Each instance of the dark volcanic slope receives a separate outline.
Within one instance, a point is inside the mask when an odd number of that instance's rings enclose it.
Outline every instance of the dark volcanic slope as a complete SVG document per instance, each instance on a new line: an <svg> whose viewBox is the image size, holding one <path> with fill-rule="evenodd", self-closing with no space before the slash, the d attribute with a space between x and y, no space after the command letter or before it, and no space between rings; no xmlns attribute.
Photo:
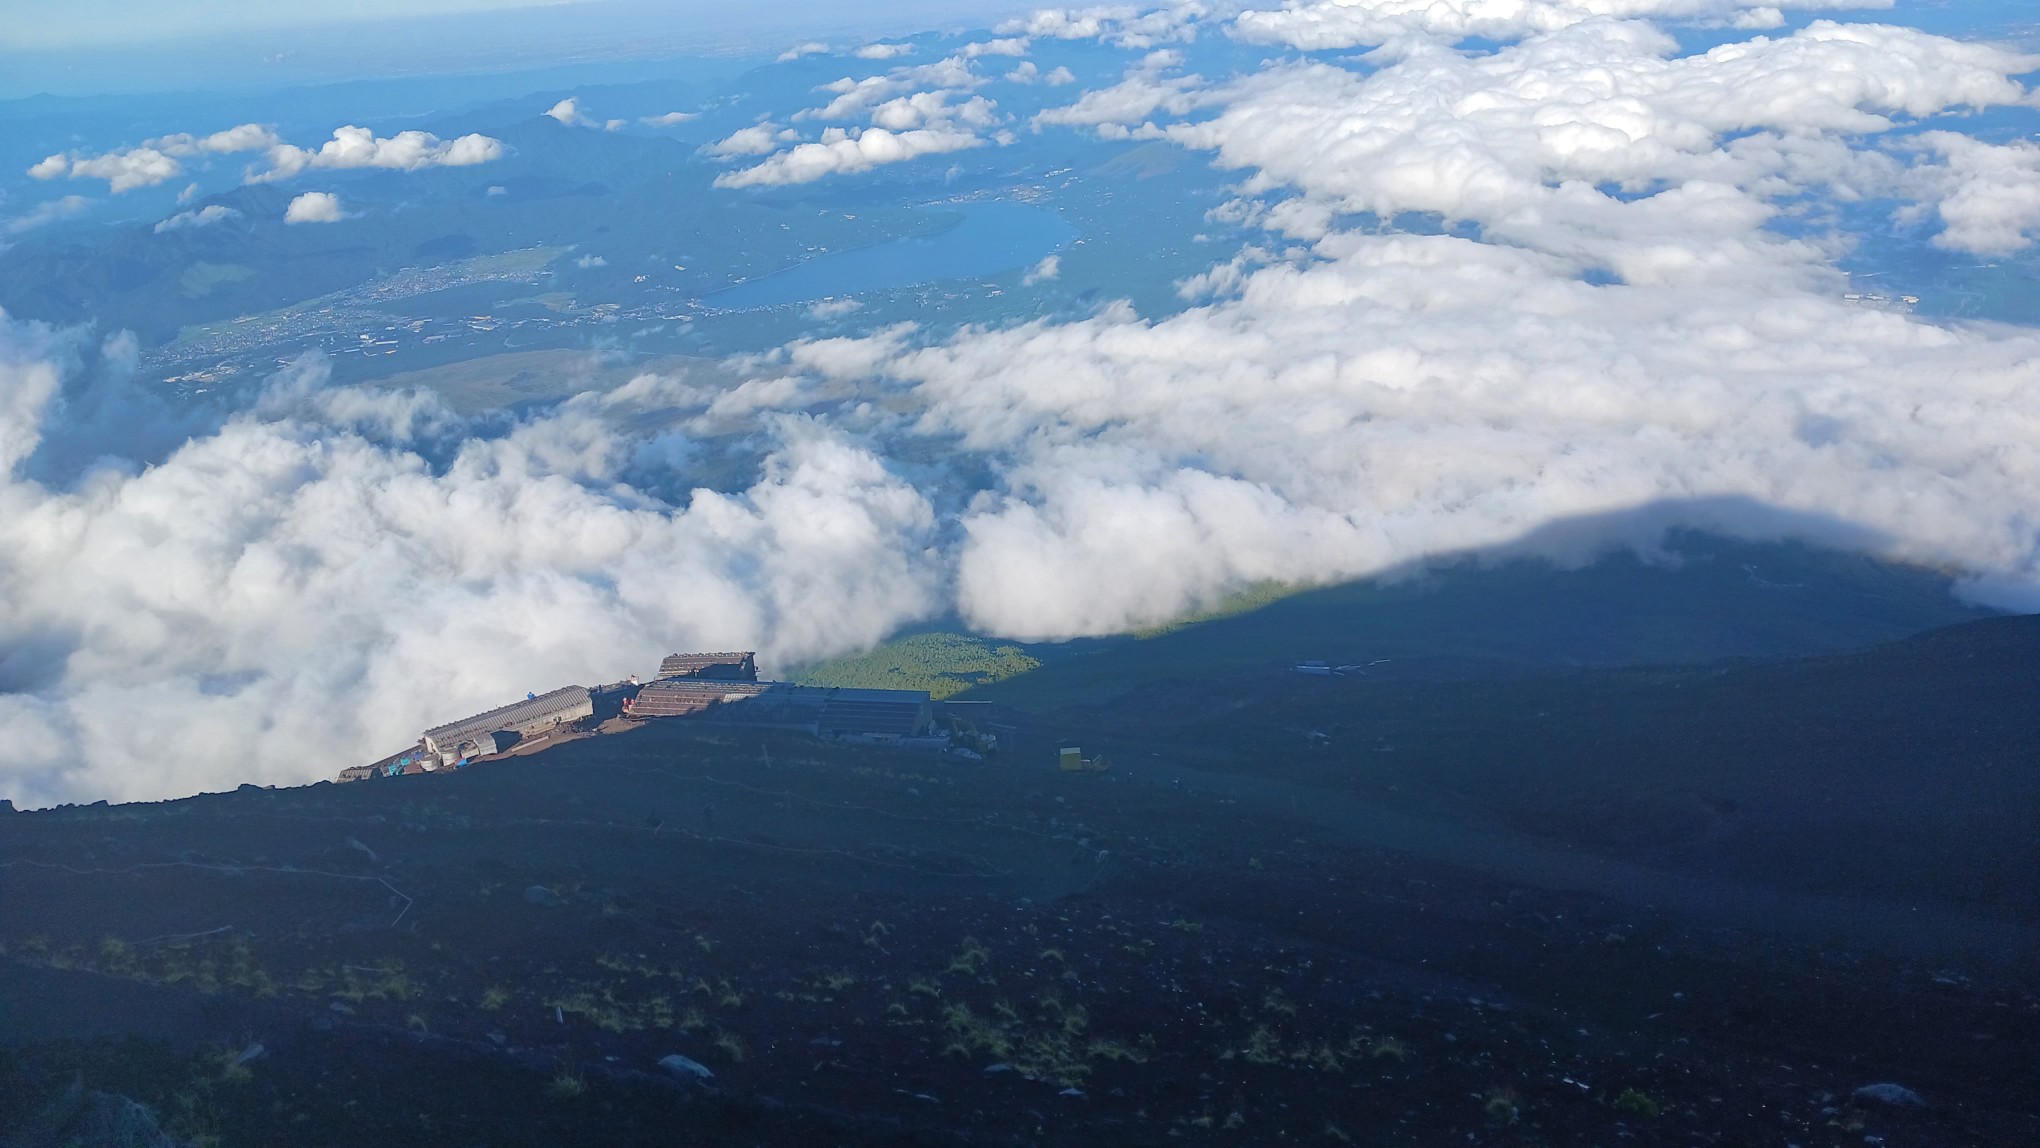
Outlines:
<svg viewBox="0 0 2040 1148"><path fill-rule="evenodd" d="M1100 709L1067 711L1059 724L1100 744L1168 748L1174 758L1245 776L1329 790L1435 820L1686 873L1796 889L1963 907L2032 924L2040 920L2040 617L2003 617L1963 624L1855 653L1783 661L1605 670L1434 673L1427 663L1392 662L1355 677L1324 679L1279 672L1153 685Z"/></svg>
<svg viewBox="0 0 2040 1148"><path fill-rule="evenodd" d="M1177 787L1155 773L1185 758L1098 776L1062 775L1023 755L983 765L787 738L703 737L682 723L582 741L456 774L0 816L0 1141L18 1138L71 1082L139 1099L180 1137L219 1145L732 1144L738 1145L1609 1144L1998 1145L2040 1140L2040 1003L2032 961L1921 964L1760 928L1737 930L1359 843L1334 816L1349 792ZM1929 1107L1897 1108L1851 1098L1855 1088L1890 1080L1919 1091ZM714 1072L706 1082L657 1067L675 1052Z"/></svg>
<svg viewBox="0 0 2040 1148"><path fill-rule="evenodd" d="M1256 671L1309 658L1345 662L1423 657L1526 666L1600 666L1689 663L1732 657L1786 657L1855 649L1991 614L1955 598L1946 574L1793 543L1752 543L1691 532L1673 532L1664 540L1662 560L1647 563L1625 550L1572 570L1529 559L1469 559L1396 580L1368 580L1296 593L1252 611L1176 628L1149 638L1031 648L1048 663L1036 671L970 692L969 696L1041 711L1107 698L1145 682Z"/></svg>

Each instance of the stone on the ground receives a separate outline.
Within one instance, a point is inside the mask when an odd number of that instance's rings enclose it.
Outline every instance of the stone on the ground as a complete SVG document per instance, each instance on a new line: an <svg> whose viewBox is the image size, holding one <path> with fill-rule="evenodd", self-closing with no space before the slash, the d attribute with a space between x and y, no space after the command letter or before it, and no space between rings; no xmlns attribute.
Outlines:
<svg viewBox="0 0 2040 1148"><path fill-rule="evenodd" d="M680 1076L691 1076L702 1079L713 1079L714 1073L706 1066L687 1057L677 1054L669 1054L658 1061L660 1066Z"/></svg>
<svg viewBox="0 0 2040 1148"><path fill-rule="evenodd" d="M12 1142L27 1146L49 1145L82 1148L178 1148L176 1142L159 1127L149 1109L127 1096L84 1089L82 1079L74 1079L71 1085L32 1114L23 1125L15 1129Z"/></svg>
<svg viewBox="0 0 2040 1148"><path fill-rule="evenodd" d="M1895 1083L1884 1082L1867 1085L1854 1090L1853 1096L1856 1100L1896 1107L1925 1107L1925 1101L1919 1094L1910 1089Z"/></svg>

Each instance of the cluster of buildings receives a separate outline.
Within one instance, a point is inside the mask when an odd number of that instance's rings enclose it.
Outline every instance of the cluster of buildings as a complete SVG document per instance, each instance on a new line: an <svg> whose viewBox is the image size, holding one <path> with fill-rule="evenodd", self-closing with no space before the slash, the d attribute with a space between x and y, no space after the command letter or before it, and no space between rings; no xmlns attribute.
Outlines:
<svg viewBox="0 0 2040 1148"><path fill-rule="evenodd" d="M807 686L760 680L754 651L671 654L662 663L656 680L641 684L635 677L603 687L567 686L423 731L416 746L369 765L353 767L339 775L343 781L452 769L509 752L516 747L592 728L599 718L619 717L636 721L676 718L795 731L835 740L890 743L936 749L951 749L946 731L938 734L932 696L926 691ZM974 758L976 751L958 750Z"/></svg>

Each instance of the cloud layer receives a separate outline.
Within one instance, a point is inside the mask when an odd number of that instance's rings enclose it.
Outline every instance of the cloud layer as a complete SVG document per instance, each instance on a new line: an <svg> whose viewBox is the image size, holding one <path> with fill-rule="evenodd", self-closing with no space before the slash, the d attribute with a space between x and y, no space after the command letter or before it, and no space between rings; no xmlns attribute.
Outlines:
<svg viewBox="0 0 2040 1148"><path fill-rule="evenodd" d="M351 125L336 129L332 138L314 150L286 143L269 126L247 123L202 137L180 134L149 140L140 145L93 155L55 153L27 169L27 174L42 181L62 178L106 180L112 194L160 184L184 175L187 159L261 152L268 166L247 171L248 182L265 182L291 178L309 169L376 168L411 171L440 166L465 166L493 161L504 154L500 140L474 133L448 141L415 129L380 138L372 130Z"/></svg>
<svg viewBox="0 0 2040 1148"><path fill-rule="evenodd" d="M718 176L716 186L728 188L810 182L827 176L863 172L877 166L982 146L985 141L971 132L942 127L895 131L876 126L852 132L844 129L827 129L819 142L802 143L749 168Z"/></svg>
<svg viewBox="0 0 2040 1148"><path fill-rule="evenodd" d="M27 169L30 176L40 180L62 178L106 180L114 194L161 183L183 174L182 160L207 155L222 155L258 151L282 145L282 141L266 125L244 124L201 137L183 133L149 140L138 146L89 156L72 153L55 153Z"/></svg>
<svg viewBox="0 0 2040 1148"><path fill-rule="evenodd" d="M1985 256L2005 256L2027 249L2040 237L2040 140L2018 140L2006 145L1992 145L1952 131L1923 132L1914 142L1920 151L1938 157L1938 162L1922 163L1906 174L1900 180L1917 202L1900 213L1902 219L1920 220L1931 210L1944 226L1932 241L1939 247Z"/></svg>
<svg viewBox="0 0 2040 1148"><path fill-rule="evenodd" d="M1223 86L1174 72L1174 54L1153 53L1114 85L1037 115L1035 125L1090 125L1106 136L1163 138L1214 152L1219 166L1247 170L1247 193L1294 188L1305 198L1281 206L1275 222L1304 238L1320 234L1334 214L1422 212L1485 225L1498 237L1598 263L1633 279L1727 263L1779 265L1782 249L1755 225L1773 217L1772 199L1809 192L1913 197L1953 213L1947 247L1999 254L2018 247L2034 212L2033 150L2027 143L1994 148L1949 131L1897 137L1889 150L1864 149L1855 142L1946 111L2030 104L2032 96L2012 77L2040 66L2040 58L1892 26L1817 21L1788 37L1755 37L1686 57L1660 29L1640 22L1594 21L1572 25L1487 53L1465 53L1428 41L1407 43L1370 73L1322 62L1283 61ZM1674 241L1712 231L1715 244L1652 242L1666 228Z"/></svg>
<svg viewBox="0 0 2040 1148"><path fill-rule="evenodd" d="M1784 23L1784 11L1891 8L1893 0L1321 0L1289 4L1278 10L1243 11L1230 26L1232 34L1248 42L1281 44L1312 51L1378 45L1403 36L1422 35L1452 42L1473 37L1511 41L1600 19L1657 19L1722 24L1740 28L1776 28Z"/></svg>
<svg viewBox="0 0 2040 1148"><path fill-rule="evenodd" d="M1199 23L1211 10L1195 0L1185 0L1148 10L1130 5L1105 5L1082 8L1046 8L1035 11L1027 17L1006 22L996 29L1002 34L1069 40L1096 40L1129 50L1146 50L1161 44L1193 39Z"/></svg>
<svg viewBox="0 0 2040 1148"><path fill-rule="evenodd" d="M270 169L251 178L264 181L290 178L306 170L336 170L369 168L414 171L426 168L472 166L500 158L504 151L499 140L478 134L468 134L452 140L442 140L432 134L416 130L402 131L391 137L377 137L371 130L349 125L335 130L333 138L314 151L285 144L270 148L267 154Z"/></svg>
<svg viewBox="0 0 2040 1148"><path fill-rule="evenodd" d="M982 630L1035 639L1106 633L1175 616L1258 580L1321 581L1367 575L1463 548L1518 545L1559 519L1666 504L1689 526L1837 542L1968 571L1993 602L2040 608L2040 331L1934 322L1862 303L1836 261L1860 242L1834 204L1873 205L1946 249L1993 257L2028 249L2040 228L2040 144L1977 134L1977 109L2028 109L2034 57L1891 26L1824 20L1687 54L1659 21L1771 24L1766 8L1718 0L1445 0L1374 3L1285 7L1274 22L1116 9L1043 13L1008 30L1015 43L830 82L798 116L752 124L703 150L732 164L723 186L800 182L998 141L1008 122L977 67L1041 38L1101 37L1134 53L1114 83L1061 97L1032 127L1165 141L1237 174L1235 197L1211 213L1249 238L1180 288L1190 307L1160 320L1110 302L1088 315L931 337L910 327L795 342L718 384L651 376L512 421L468 425L427 397L328 386L314 363L287 370L256 405L140 461L95 467L68 487L39 476L89 404L73 393L123 358L29 324L0 321L0 724L0 786L21 801L165 795L248 780L301 781L400 747L424 725L539 688L637 671L673 645L756 646L777 664L849 650L951 609ZM1214 26L1281 45L1388 45L1358 60L1282 55L1213 80L1190 71L1180 45ZM299 167L449 163L461 142L363 135L305 152ZM693 489L692 460L729 434L756 444L759 463L739 490ZM1579 535L1545 543L1561 559L1648 539ZM1085 277L1073 251L1022 278ZM857 305L845 299L812 308L816 323L840 323ZM207 145L151 141L171 161Z"/></svg>
<svg viewBox="0 0 2040 1148"><path fill-rule="evenodd" d="M830 122L814 140L802 142L800 130L767 121L741 130L703 149L717 157L764 155L763 162L719 175L716 186L730 188L806 183L834 175L856 174L883 165L905 162L924 156L961 151L1011 140L996 102L973 92L988 82L976 69L978 59L1022 55L1028 47L1024 37L969 43L961 51L930 64L898 67L862 79L846 76L815 89L831 97L824 105L795 112L792 120Z"/></svg>
<svg viewBox="0 0 2040 1148"><path fill-rule="evenodd" d="M2031 332L1956 332L1811 293L1701 283L1643 288L1588 285L1558 258L1454 237L1340 234L1319 242L1304 265L1275 264L1243 275L1237 296L1152 324L1121 308L1086 321L972 334L931 348L812 345L805 364L834 378L879 375L909 387L925 411L920 427L1000 460L1004 487L973 505L958 556L958 602L970 621L993 632L1043 638L1107 632L1172 616L1258 579L1334 579L1376 572L1430 554L1506 543L1556 519L1674 500L1737 496L1835 525L1828 540L1880 533L1888 553L1999 572L2040 586L2040 562L2026 492L2040 475L2040 395L2033 386L2040 342ZM1762 535L1776 524L1751 520L1697 524ZM834 363L862 351L854 369Z"/></svg>
<svg viewBox="0 0 2040 1148"><path fill-rule="evenodd" d="M1184 287L1209 303L1156 323L1119 306L1085 321L970 332L926 348L903 332L796 347L787 362L839 383L907 390L922 433L951 434L993 460L1002 481L964 513L956 564L958 607L976 626L1025 637L1070 637L1168 618L1256 579L1334 579L1376 572L1431 553L1507 543L1557 519L1668 501L1767 507L1762 515L1696 524L1759 535L1785 528L1990 574L2002 601L2040 606L2040 552L2025 491L2040 473L2040 342L2030 330L1949 328L1852 303L1831 261L1839 243L1787 236L1771 226L1805 196L1906 195L1945 223L1941 245L1977 252L2014 250L2031 240L2033 147L1899 129L1943 112L2031 103L2016 77L2040 60L1902 28L1817 21L1790 36L1749 38L1691 57L1649 23L1570 18L1489 53L1408 40L1367 68L1283 60L1221 86L1184 73L1171 52L1139 60L1122 81L1036 119L1179 142L1244 173L1243 196L1217 214L1265 226L1292 245L1245 253ZM1472 235L1412 235L1378 222L1411 216L1474 224Z"/></svg>
<svg viewBox="0 0 2040 1148"><path fill-rule="evenodd" d="M672 646L755 646L779 663L867 644L932 608L939 579L916 545L932 529L929 503L851 439L799 418L771 422L772 448L755 483L733 494L698 490L675 506L625 484L623 473L646 457L612 425L646 409L708 402L691 388L650 377L603 397L588 396L492 438L471 438L431 399L328 388L314 364L285 373L262 403L139 472L101 471L64 493L21 477L80 357L64 336L0 318L0 723L11 733L0 753L0 790L28 805L81 797L154 798L249 781L300 782L402 746L423 726L566 681L597 682L639 671Z"/></svg>

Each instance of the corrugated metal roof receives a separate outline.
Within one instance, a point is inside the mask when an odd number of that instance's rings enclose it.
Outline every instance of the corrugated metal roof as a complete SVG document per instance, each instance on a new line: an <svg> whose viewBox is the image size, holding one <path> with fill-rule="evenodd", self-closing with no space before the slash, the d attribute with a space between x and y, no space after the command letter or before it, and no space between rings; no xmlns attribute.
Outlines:
<svg viewBox="0 0 2040 1148"><path fill-rule="evenodd" d="M672 678L647 684L638 690L630 705L630 713L644 717L681 716L700 711L732 699L753 697L772 688L770 684L764 683L687 678Z"/></svg>
<svg viewBox="0 0 2040 1148"><path fill-rule="evenodd" d="M718 652L676 653L669 655L661 662L659 678L690 677L705 677L729 680L756 680L757 672L754 651L726 651Z"/></svg>
<svg viewBox="0 0 2040 1148"><path fill-rule="evenodd" d="M672 678L646 684L633 701L630 712L639 717L682 717L696 714L746 724L816 727L827 731L879 734L907 734L917 731L931 699L927 691L800 686L787 683L724 682L706 679Z"/></svg>
<svg viewBox="0 0 2040 1148"><path fill-rule="evenodd" d="M497 730L519 730L561 716L579 717L592 710L592 699L586 687L576 685L564 687L467 718L427 730L424 737L440 748L450 748L465 738Z"/></svg>

